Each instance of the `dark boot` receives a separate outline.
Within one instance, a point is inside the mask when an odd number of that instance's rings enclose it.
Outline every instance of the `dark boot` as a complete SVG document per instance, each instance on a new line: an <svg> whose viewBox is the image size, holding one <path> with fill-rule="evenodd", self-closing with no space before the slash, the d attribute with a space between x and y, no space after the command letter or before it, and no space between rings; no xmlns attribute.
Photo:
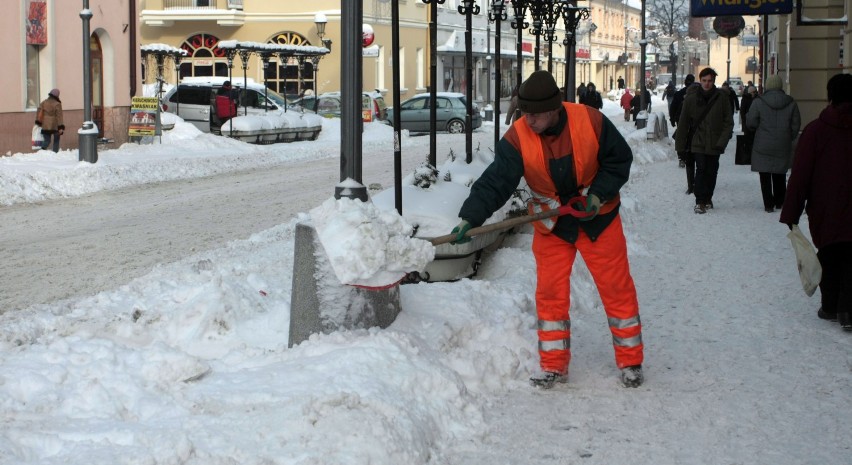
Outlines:
<svg viewBox="0 0 852 465"><path fill-rule="evenodd" d="M837 313L837 319L840 325L843 330L848 332L852 332L852 318L849 313Z"/></svg>

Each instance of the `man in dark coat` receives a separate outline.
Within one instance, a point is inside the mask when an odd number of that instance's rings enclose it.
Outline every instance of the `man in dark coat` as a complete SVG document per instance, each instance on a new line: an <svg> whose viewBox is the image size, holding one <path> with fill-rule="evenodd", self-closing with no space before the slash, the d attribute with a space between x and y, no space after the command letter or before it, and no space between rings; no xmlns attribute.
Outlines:
<svg viewBox="0 0 852 465"><path fill-rule="evenodd" d="M641 110L641 97L644 93L645 99L645 111L650 111L651 105L651 96L650 92L647 88L643 91L637 86L636 92L631 102L632 112L634 122L638 114Z"/></svg>
<svg viewBox="0 0 852 465"><path fill-rule="evenodd" d="M820 284L822 306L817 313L820 318L830 320L837 319L845 331L852 331L852 245L852 153L849 149L852 145L852 74L837 74L828 81L827 88L830 105L823 110L818 118L807 125L799 138L780 220L791 228L798 223L803 210L807 213L810 231L822 269L822 278Z"/></svg>
<svg viewBox="0 0 852 465"><path fill-rule="evenodd" d="M584 104L591 107L599 110L603 107L602 98L600 94L593 83L589 82L586 87L587 87L587 91L585 95L581 100L580 103Z"/></svg>
<svg viewBox="0 0 852 465"><path fill-rule="evenodd" d="M586 85L582 82L578 85L577 92L578 103L582 103L583 100L587 94L588 89Z"/></svg>
<svg viewBox="0 0 852 465"><path fill-rule="evenodd" d="M695 199L694 213L703 214L714 207L712 199L715 188L719 165L719 160L733 134L733 115L727 90L716 88L714 84L717 73L710 67L703 69L699 74L700 86L691 86L687 90L678 124L679 130L676 134L676 151L691 152L696 164L694 191Z"/></svg>
<svg viewBox="0 0 852 465"><path fill-rule="evenodd" d="M683 103L687 88L695 82L695 76L688 73L684 79L684 87L676 91L673 95L671 103L669 107L669 114L672 127L676 127L679 119ZM689 164L691 168L687 170L687 194L692 194L693 190L694 172L694 160L691 160ZM687 167L686 156L688 155L684 152L677 152L680 167Z"/></svg>

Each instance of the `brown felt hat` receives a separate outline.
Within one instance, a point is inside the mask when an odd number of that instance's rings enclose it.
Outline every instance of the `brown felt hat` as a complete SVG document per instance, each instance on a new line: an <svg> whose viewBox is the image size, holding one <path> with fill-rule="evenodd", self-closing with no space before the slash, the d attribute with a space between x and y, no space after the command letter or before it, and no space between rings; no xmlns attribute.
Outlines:
<svg viewBox="0 0 852 465"><path fill-rule="evenodd" d="M562 95L552 75L548 72L544 70L534 71L521 85L518 94L518 107L522 112L534 114L546 112L558 109L562 106Z"/></svg>

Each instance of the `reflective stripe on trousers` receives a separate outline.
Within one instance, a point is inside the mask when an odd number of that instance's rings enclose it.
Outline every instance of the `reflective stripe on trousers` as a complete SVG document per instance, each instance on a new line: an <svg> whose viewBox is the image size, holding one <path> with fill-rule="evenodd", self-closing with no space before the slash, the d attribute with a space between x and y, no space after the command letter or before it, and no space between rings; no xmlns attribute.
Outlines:
<svg viewBox="0 0 852 465"><path fill-rule="evenodd" d="M570 350L570 320L552 321L538 320L539 348L539 352L560 351L565 351ZM558 372L564 373L564 370Z"/></svg>
<svg viewBox="0 0 852 465"><path fill-rule="evenodd" d="M625 239L619 214L594 243L581 229L575 245L568 243L552 234L535 233L532 247L536 260L537 272L536 307L539 321L548 323L569 322L563 329L544 330L540 322L538 331L540 360L542 370L566 373L570 360L570 277L577 251L581 254L597 286L608 320L612 336L616 362L619 368L641 364L643 360L643 347L635 286L630 275Z"/></svg>

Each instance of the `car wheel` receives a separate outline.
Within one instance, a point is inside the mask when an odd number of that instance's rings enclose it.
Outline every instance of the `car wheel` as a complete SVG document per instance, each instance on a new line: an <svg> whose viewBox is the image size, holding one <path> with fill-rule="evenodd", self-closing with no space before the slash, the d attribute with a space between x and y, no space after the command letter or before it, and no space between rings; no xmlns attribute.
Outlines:
<svg viewBox="0 0 852 465"><path fill-rule="evenodd" d="M447 131L454 134L461 133L465 131L465 127L464 122L458 119L453 119L455 120L450 120L447 124Z"/></svg>

